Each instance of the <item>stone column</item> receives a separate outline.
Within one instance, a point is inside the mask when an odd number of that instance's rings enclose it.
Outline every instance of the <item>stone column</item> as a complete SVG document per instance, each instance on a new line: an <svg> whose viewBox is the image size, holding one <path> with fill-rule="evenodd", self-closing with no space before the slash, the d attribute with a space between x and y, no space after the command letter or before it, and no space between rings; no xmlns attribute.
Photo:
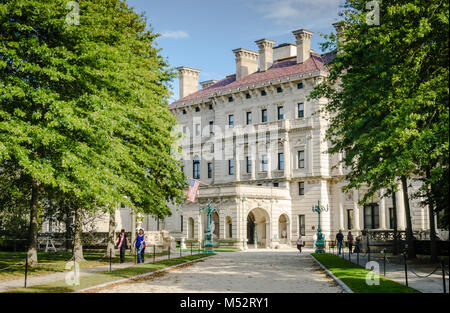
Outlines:
<svg viewBox="0 0 450 313"><path fill-rule="evenodd" d="M386 211L385 198L380 196L384 195L383 194L384 192L383 188L381 191L380 189L380 195L379 214L379 228L382 229L386 229Z"/></svg>
<svg viewBox="0 0 450 313"><path fill-rule="evenodd" d="M286 178L290 178L291 173L290 172L291 168L291 164L290 159L291 159L290 148L290 144L288 134L286 131L285 136L284 143L283 143L284 163L284 175Z"/></svg>
<svg viewBox="0 0 450 313"><path fill-rule="evenodd" d="M338 216L339 226L339 230L340 228L343 232L345 227L345 222L344 217L345 219L344 204L344 194L341 189L340 186L337 186L338 198L338 210L339 218Z"/></svg>
<svg viewBox="0 0 450 313"><path fill-rule="evenodd" d="M398 191L396 192L396 196L397 216L397 222L398 230L404 230L406 229L406 225L405 208L404 203L403 190L400 182L398 186Z"/></svg>
<svg viewBox="0 0 450 313"><path fill-rule="evenodd" d="M354 223L354 227L353 227L356 231L360 231L361 230L360 223L360 218L358 200L359 197L357 188L356 190L355 188L353 191L353 207Z"/></svg>
<svg viewBox="0 0 450 313"><path fill-rule="evenodd" d="M235 177L236 181L240 181L240 162L242 161L240 161L238 156L236 154L235 161Z"/></svg>
<svg viewBox="0 0 450 313"><path fill-rule="evenodd" d="M257 172L256 163L256 154L251 156L251 179L254 180L256 179L256 170Z"/></svg>
<svg viewBox="0 0 450 313"><path fill-rule="evenodd" d="M267 178L272 178L272 153L269 151L268 150L267 157Z"/></svg>

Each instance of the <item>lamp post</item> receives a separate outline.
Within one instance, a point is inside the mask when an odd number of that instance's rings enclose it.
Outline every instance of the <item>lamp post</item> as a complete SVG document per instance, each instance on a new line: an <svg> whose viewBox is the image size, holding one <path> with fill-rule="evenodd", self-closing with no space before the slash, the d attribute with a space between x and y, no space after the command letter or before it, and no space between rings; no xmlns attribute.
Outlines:
<svg viewBox="0 0 450 313"><path fill-rule="evenodd" d="M246 198L244 197L242 197L242 231L242 248L243 250L247 250L247 248L245 240L245 212L244 203L246 200Z"/></svg>
<svg viewBox="0 0 450 313"><path fill-rule="evenodd" d="M325 246L325 242L321 231L320 214L322 212L328 212L328 204L326 208L325 207L320 205L320 200L318 200L318 205L312 207L312 211L318 213L318 224L317 233L316 248L315 253L325 253L324 246Z"/></svg>
<svg viewBox="0 0 450 313"><path fill-rule="evenodd" d="M208 204L205 206L201 206L200 208L200 212L205 212L207 215L207 221L206 238L204 246L204 253L214 253L213 246L212 238L211 223L211 213L216 212L217 212L217 210L215 206L211 206L211 204L210 200L208 200Z"/></svg>

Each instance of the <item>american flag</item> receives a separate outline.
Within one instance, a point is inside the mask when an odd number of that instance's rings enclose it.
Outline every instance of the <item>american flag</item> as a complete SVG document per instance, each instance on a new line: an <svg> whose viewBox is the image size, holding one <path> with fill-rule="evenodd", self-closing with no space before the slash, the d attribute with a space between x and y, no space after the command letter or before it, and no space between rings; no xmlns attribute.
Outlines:
<svg viewBox="0 0 450 313"><path fill-rule="evenodd" d="M192 179L189 179L188 199L189 201L194 202L195 202L195 200L200 183L201 182L197 180L190 178Z"/></svg>

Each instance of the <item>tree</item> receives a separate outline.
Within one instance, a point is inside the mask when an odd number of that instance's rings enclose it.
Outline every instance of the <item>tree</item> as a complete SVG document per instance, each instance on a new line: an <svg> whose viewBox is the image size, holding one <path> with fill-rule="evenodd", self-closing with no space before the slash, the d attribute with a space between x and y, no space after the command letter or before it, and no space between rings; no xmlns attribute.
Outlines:
<svg viewBox="0 0 450 313"><path fill-rule="evenodd" d="M366 201L377 191L384 188L397 192L396 180L400 179L403 189L407 222L408 256L415 257L407 183L413 177L423 177L427 167L433 168L435 182L447 178L443 173L448 165L448 86L448 64L448 2L438 0L397 0L380 2L380 26L367 23L366 0L347 0L342 13L343 21L338 24L340 40L333 34L327 36L323 48L339 52L331 64L329 78L318 85L311 94L312 98L326 97L330 100L323 110L330 113L327 137L331 142L330 153L344 153L343 162L349 169L347 190L365 185L370 189L362 201ZM434 197L448 199L448 190L445 194L436 189ZM421 152L429 155L419 162Z"/></svg>
<svg viewBox="0 0 450 313"><path fill-rule="evenodd" d="M30 182L27 188L31 191L29 257L31 266L37 263L35 248L37 231L36 214L46 192L51 188L73 203L78 211L93 211L125 205L135 210L150 213L171 214L167 202L179 202L183 194L184 178L178 163L170 154L171 143L175 140L172 130L177 121L168 110L168 83L174 76L153 42L157 35L146 29L146 21L120 0L80 1L79 23L67 23L66 0L11 0L0 3L0 117L0 167L7 162L13 162Z"/></svg>

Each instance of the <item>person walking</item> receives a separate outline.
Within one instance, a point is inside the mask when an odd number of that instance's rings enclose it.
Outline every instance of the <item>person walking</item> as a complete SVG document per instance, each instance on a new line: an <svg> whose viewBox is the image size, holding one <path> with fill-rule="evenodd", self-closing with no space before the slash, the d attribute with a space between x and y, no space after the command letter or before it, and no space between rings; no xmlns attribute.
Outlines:
<svg viewBox="0 0 450 313"><path fill-rule="evenodd" d="M352 234L351 231L349 231L347 237L348 249L349 247L349 252L352 253L353 243L353 241L354 239Z"/></svg>
<svg viewBox="0 0 450 313"><path fill-rule="evenodd" d="M137 251L137 263L144 263L144 257L146 244L145 243L145 237L143 229L140 229L138 234L134 241L135 246Z"/></svg>
<svg viewBox="0 0 450 313"><path fill-rule="evenodd" d="M299 251L300 254L302 252L302 248L304 243L302 237L302 235L300 234L296 242L297 246L297 248Z"/></svg>
<svg viewBox="0 0 450 313"><path fill-rule="evenodd" d="M342 234L342 230L339 230L339 231L336 236L336 241L338 249L338 253L339 255L341 254L341 250L343 246L344 235Z"/></svg>
<svg viewBox="0 0 450 313"><path fill-rule="evenodd" d="M125 259L125 252L128 247L130 244L128 239L125 233L125 231L123 228L116 241L116 244L117 248L120 252L120 263L124 263Z"/></svg>
<svg viewBox="0 0 450 313"><path fill-rule="evenodd" d="M355 246L354 253L360 253L360 244L361 238L358 234L358 236L356 236Z"/></svg>

